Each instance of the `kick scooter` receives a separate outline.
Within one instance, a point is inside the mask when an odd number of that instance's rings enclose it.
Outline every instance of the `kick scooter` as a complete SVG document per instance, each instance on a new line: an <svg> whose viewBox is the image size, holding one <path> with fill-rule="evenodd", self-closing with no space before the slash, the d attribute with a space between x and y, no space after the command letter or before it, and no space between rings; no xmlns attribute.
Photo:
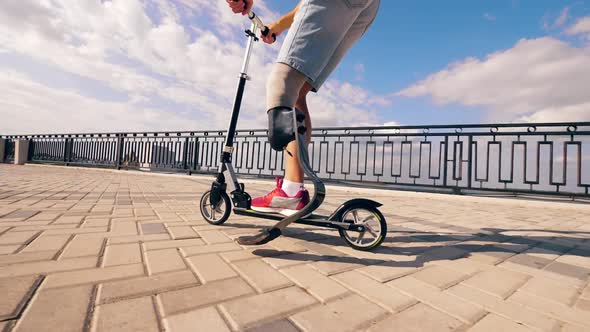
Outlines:
<svg viewBox="0 0 590 332"><path fill-rule="evenodd" d="M248 16L252 23L251 28L245 31L248 39L229 127L227 133L216 180L211 184L211 190L204 193L200 201L200 210L203 217L208 223L215 225L222 225L229 217L232 210L235 214L240 215L279 221L275 227L282 229L290 223L296 223L336 229L347 244L356 249L367 251L379 246L385 238L387 231L386 219L378 209L382 204L368 199L351 199L340 206L329 216L312 214L323 202L325 195L325 188L323 183L317 176L310 165L308 156L304 123L305 116L301 113L292 112L293 131L294 139L297 143L299 160L306 176L313 182L314 192L312 199L304 208L289 216L284 216L277 213L258 212L251 209L251 197L245 190L244 184L239 182L232 164L232 156L235 132L246 82L249 78L247 73L253 44L260 39L256 36L258 31L265 36L269 33L269 28L265 26L257 15L251 11Z"/></svg>

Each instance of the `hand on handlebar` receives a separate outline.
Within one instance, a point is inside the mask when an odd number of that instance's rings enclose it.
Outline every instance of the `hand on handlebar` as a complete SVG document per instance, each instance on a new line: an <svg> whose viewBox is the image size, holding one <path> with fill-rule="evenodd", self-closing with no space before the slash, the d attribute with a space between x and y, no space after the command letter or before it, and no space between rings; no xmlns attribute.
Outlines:
<svg viewBox="0 0 590 332"><path fill-rule="evenodd" d="M248 14L251 10L254 4L254 0L226 0L231 9L235 14L240 13L244 15Z"/></svg>
<svg viewBox="0 0 590 332"><path fill-rule="evenodd" d="M264 27L268 29L268 31L263 31L263 33L261 33L261 37L264 42L268 44L272 44L276 42L277 36L281 33L275 29L274 24L269 25L271 26L266 27Z"/></svg>

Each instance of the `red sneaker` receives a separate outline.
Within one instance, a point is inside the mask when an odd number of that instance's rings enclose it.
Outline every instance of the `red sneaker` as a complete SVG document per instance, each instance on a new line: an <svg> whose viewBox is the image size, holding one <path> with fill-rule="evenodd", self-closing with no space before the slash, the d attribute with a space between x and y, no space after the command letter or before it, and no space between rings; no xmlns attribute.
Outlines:
<svg viewBox="0 0 590 332"><path fill-rule="evenodd" d="M268 212L279 213L288 216L297 212L303 208L309 203L310 199L308 191L304 189L300 190L295 196L289 197L282 189L283 180L277 177L276 180L276 188L266 195L252 200L251 205L252 210L263 212Z"/></svg>

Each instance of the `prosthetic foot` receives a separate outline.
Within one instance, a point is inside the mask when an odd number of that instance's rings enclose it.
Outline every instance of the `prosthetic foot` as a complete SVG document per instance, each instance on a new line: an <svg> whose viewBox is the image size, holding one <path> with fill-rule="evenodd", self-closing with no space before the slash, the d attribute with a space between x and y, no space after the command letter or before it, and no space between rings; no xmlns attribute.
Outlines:
<svg viewBox="0 0 590 332"><path fill-rule="evenodd" d="M317 176L309 164L308 150L306 144L306 138L305 115L295 109L284 107L280 107L269 110L268 114L269 118L269 141L272 148L278 151L283 151L291 141L296 140L298 148L298 155L301 166L306 176L313 182L314 188L314 195L307 205L297 212L283 219L270 229L265 229L258 234L253 236L244 236L237 239L238 244L258 245L265 244L281 235L281 231L290 224L314 212L323 202L325 195L325 187L323 183Z"/></svg>
<svg viewBox="0 0 590 332"><path fill-rule="evenodd" d="M242 236L237 239L237 243L241 245L262 245L267 243L273 240L281 235L281 230L274 228L266 228L260 231L258 234L249 236Z"/></svg>

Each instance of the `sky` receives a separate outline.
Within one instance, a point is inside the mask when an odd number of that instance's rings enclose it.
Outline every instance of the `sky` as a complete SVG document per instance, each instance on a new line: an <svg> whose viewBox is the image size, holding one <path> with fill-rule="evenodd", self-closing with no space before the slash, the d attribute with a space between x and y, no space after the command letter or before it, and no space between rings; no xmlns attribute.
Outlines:
<svg viewBox="0 0 590 332"><path fill-rule="evenodd" d="M232 14L224 0L1 0L0 5L0 134L69 133L135 131L217 130L225 128L229 119L245 44L243 31L249 24L243 16ZM512 0L397 1L383 0L378 16L366 35L354 46L319 92L309 97L312 121L315 127L537 122L590 121L590 1ZM256 44L251 62L251 71L239 124L239 128L262 128L266 127L265 82L284 37L280 35L275 45ZM265 22L272 22L297 4L296 0L256 0L254 9Z"/></svg>

